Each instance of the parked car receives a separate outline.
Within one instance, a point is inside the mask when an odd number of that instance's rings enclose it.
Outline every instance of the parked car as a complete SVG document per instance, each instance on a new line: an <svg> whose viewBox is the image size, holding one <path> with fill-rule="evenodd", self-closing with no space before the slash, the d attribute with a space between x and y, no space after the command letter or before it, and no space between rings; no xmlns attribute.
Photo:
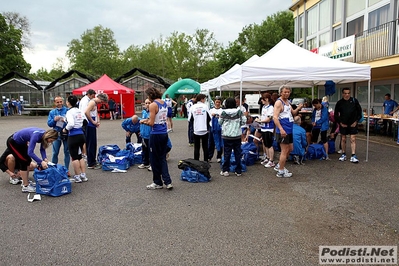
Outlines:
<svg viewBox="0 0 399 266"><path fill-rule="evenodd" d="M259 100L261 96L260 94L246 94L245 96L246 102L248 105L250 114L251 113L257 113L258 115L260 106L259 104Z"/></svg>
<svg viewBox="0 0 399 266"><path fill-rule="evenodd" d="M302 98L293 98L291 102L291 103L295 109L296 107L296 106L302 103L304 106L305 107L311 108L312 107L311 100L310 98L304 97Z"/></svg>

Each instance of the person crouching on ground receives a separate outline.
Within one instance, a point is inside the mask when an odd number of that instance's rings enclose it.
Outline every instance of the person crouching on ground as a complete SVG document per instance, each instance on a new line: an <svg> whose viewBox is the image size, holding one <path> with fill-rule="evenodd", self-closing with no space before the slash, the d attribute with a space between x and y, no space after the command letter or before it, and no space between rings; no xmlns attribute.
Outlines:
<svg viewBox="0 0 399 266"><path fill-rule="evenodd" d="M48 161L45 149L53 142L58 139L58 132L52 128L47 130L35 127L28 127L16 132L7 139L7 148L1 157L0 166L4 173L7 167L5 163L5 158L11 153L15 159L15 164L18 169L20 169L20 173L22 180L22 192L36 192L36 188L30 184L28 180L29 172L29 166L31 165L32 159L43 169L48 169ZM40 143L40 151L42 159L39 158L34 152L37 143Z"/></svg>
<svg viewBox="0 0 399 266"><path fill-rule="evenodd" d="M21 176L20 174L20 170L15 167L15 158L12 154L8 154L5 159L5 164L7 167L6 171L5 172L10 175L9 182L10 184L15 185L16 185L22 182ZM30 164L30 166L28 168L29 171L33 171L37 166L37 164L36 163L32 161ZM3 161L2 157L0 160L1 161Z"/></svg>
<svg viewBox="0 0 399 266"><path fill-rule="evenodd" d="M142 138L140 132L140 119L137 115L133 115L132 117L127 119L123 121L121 125L122 127L126 132L126 140L125 138L126 144L131 142L131 138L132 134L135 134L137 138L137 143L142 143Z"/></svg>
<svg viewBox="0 0 399 266"><path fill-rule="evenodd" d="M247 120L243 112L237 107L236 102L234 98L227 98L225 102L225 108L219 118L219 123L222 128L222 137L224 145L224 160L220 174L220 175L225 176L229 176L230 161L232 150L234 150L235 161L237 165L235 171L236 176L241 176L242 172L241 159L241 137L242 133L241 126L245 125Z"/></svg>
<svg viewBox="0 0 399 266"><path fill-rule="evenodd" d="M303 164L303 159L305 155L308 144L305 130L301 125L302 121L300 116L295 116L294 118L293 133L293 150L291 153L292 157L293 155L294 164Z"/></svg>

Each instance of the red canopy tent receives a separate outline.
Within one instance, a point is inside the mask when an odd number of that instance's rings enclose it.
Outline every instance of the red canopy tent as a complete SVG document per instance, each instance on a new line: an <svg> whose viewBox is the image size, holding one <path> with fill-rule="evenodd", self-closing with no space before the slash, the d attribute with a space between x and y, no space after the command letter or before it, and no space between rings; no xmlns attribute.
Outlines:
<svg viewBox="0 0 399 266"><path fill-rule="evenodd" d="M129 117L134 115L135 111L135 91L116 82L110 78L105 74L103 76L94 82L77 89L75 89L71 92L75 95L85 95L88 89L92 89L98 93L105 93L117 103L121 104L121 117L125 116Z"/></svg>

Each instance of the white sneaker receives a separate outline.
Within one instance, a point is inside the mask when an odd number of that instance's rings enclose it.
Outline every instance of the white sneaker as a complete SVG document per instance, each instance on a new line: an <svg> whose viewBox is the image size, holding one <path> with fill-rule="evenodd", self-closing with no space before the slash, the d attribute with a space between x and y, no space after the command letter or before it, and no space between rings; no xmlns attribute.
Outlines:
<svg viewBox="0 0 399 266"><path fill-rule="evenodd" d="M217 163L220 163L221 162L221 158L218 158L217 161Z"/></svg>
<svg viewBox="0 0 399 266"><path fill-rule="evenodd" d="M154 183L151 184L146 186L147 190L150 190L161 189L164 187L159 185L158 185ZM171 185L170 183L169 185Z"/></svg>
<svg viewBox="0 0 399 266"><path fill-rule="evenodd" d="M82 181L81 177L79 176L81 175L75 175L74 178L75 183L81 183Z"/></svg>
<svg viewBox="0 0 399 266"><path fill-rule="evenodd" d="M291 174L288 170L284 168L285 169L281 171L279 170L276 175L276 176L280 178L288 178L292 176L292 172Z"/></svg>
<svg viewBox="0 0 399 266"><path fill-rule="evenodd" d="M36 192L36 187L31 185L30 183L28 186L22 186L22 192L24 193L29 192L27 193Z"/></svg>
<svg viewBox="0 0 399 266"><path fill-rule="evenodd" d="M267 168L275 167L275 165L273 161L269 161L268 163L264 165L266 169Z"/></svg>
<svg viewBox="0 0 399 266"><path fill-rule="evenodd" d="M87 182L88 180L87 176L85 175L87 174L82 174L81 173L80 178L82 182Z"/></svg>
<svg viewBox="0 0 399 266"><path fill-rule="evenodd" d="M20 178L16 177L11 177L10 175L9 183L13 185L16 185L23 182L22 181Z"/></svg>
<svg viewBox="0 0 399 266"><path fill-rule="evenodd" d="M235 175L238 177L242 175L243 174L235 172Z"/></svg>
<svg viewBox="0 0 399 266"><path fill-rule="evenodd" d="M355 163L359 163L359 161L356 155L353 155L352 157L351 155L350 162Z"/></svg>
<svg viewBox="0 0 399 266"><path fill-rule="evenodd" d="M338 150L337 152L338 154L342 154L342 150Z"/></svg>
<svg viewBox="0 0 399 266"><path fill-rule="evenodd" d="M275 171L279 171L279 166L280 168L279 163L277 163L274 168Z"/></svg>
<svg viewBox="0 0 399 266"><path fill-rule="evenodd" d="M167 186L166 184L166 189L170 190L173 189L173 185L172 184L168 184Z"/></svg>
<svg viewBox="0 0 399 266"><path fill-rule="evenodd" d="M221 171L220 174L222 176L229 176L229 172L225 171L226 172Z"/></svg>
<svg viewBox="0 0 399 266"><path fill-rule="evenodd" d="M148 171L152 171L152 167L150 165L147 169Z"/></svg>
<svg viewBox="0 0 399 266"><path fill-rule="evenodd" d="M346 161L347 159L346 155L344 154L342 154L339 159L339 161Z"/></svg>
<svg viewBox="0 0 399 266"><path fill-rule="evenodd" d="M149 165L140 164L138 167L139 169L143 169L148 168L151 166Z"/></svg>
<svg viewBox="0 0 399 266"><path fill-rule="evenodd" d="M262 166L263 165L267 164L269 161L269 159L267 158L261 161Z"/></svg>
<svg viewBox="0 0 399 266"><path fill-rule="evenodd" d="M29 184L35 187L36 185L36 183L30 180L28 180ZM23 187L23 183L21 180L21 189Z"/></svg>

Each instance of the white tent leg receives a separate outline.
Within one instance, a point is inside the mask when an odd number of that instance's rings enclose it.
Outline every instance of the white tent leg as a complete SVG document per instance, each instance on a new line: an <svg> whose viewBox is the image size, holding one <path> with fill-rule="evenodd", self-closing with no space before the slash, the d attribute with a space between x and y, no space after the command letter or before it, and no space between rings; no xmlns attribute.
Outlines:
<svg viewBox="0 0 399 266"><path fill-rule="evenodd" d="M366 122L367 127L366 130L367 133L366 138L366 160L364 161L368 162L369 148L369 131L370 115L371 115L370 112L371 99L370 95L371 91L370 89L371 85L371 81L369 78L368 83L368 96L367 113L367 118L368 120Z"/></svg>

